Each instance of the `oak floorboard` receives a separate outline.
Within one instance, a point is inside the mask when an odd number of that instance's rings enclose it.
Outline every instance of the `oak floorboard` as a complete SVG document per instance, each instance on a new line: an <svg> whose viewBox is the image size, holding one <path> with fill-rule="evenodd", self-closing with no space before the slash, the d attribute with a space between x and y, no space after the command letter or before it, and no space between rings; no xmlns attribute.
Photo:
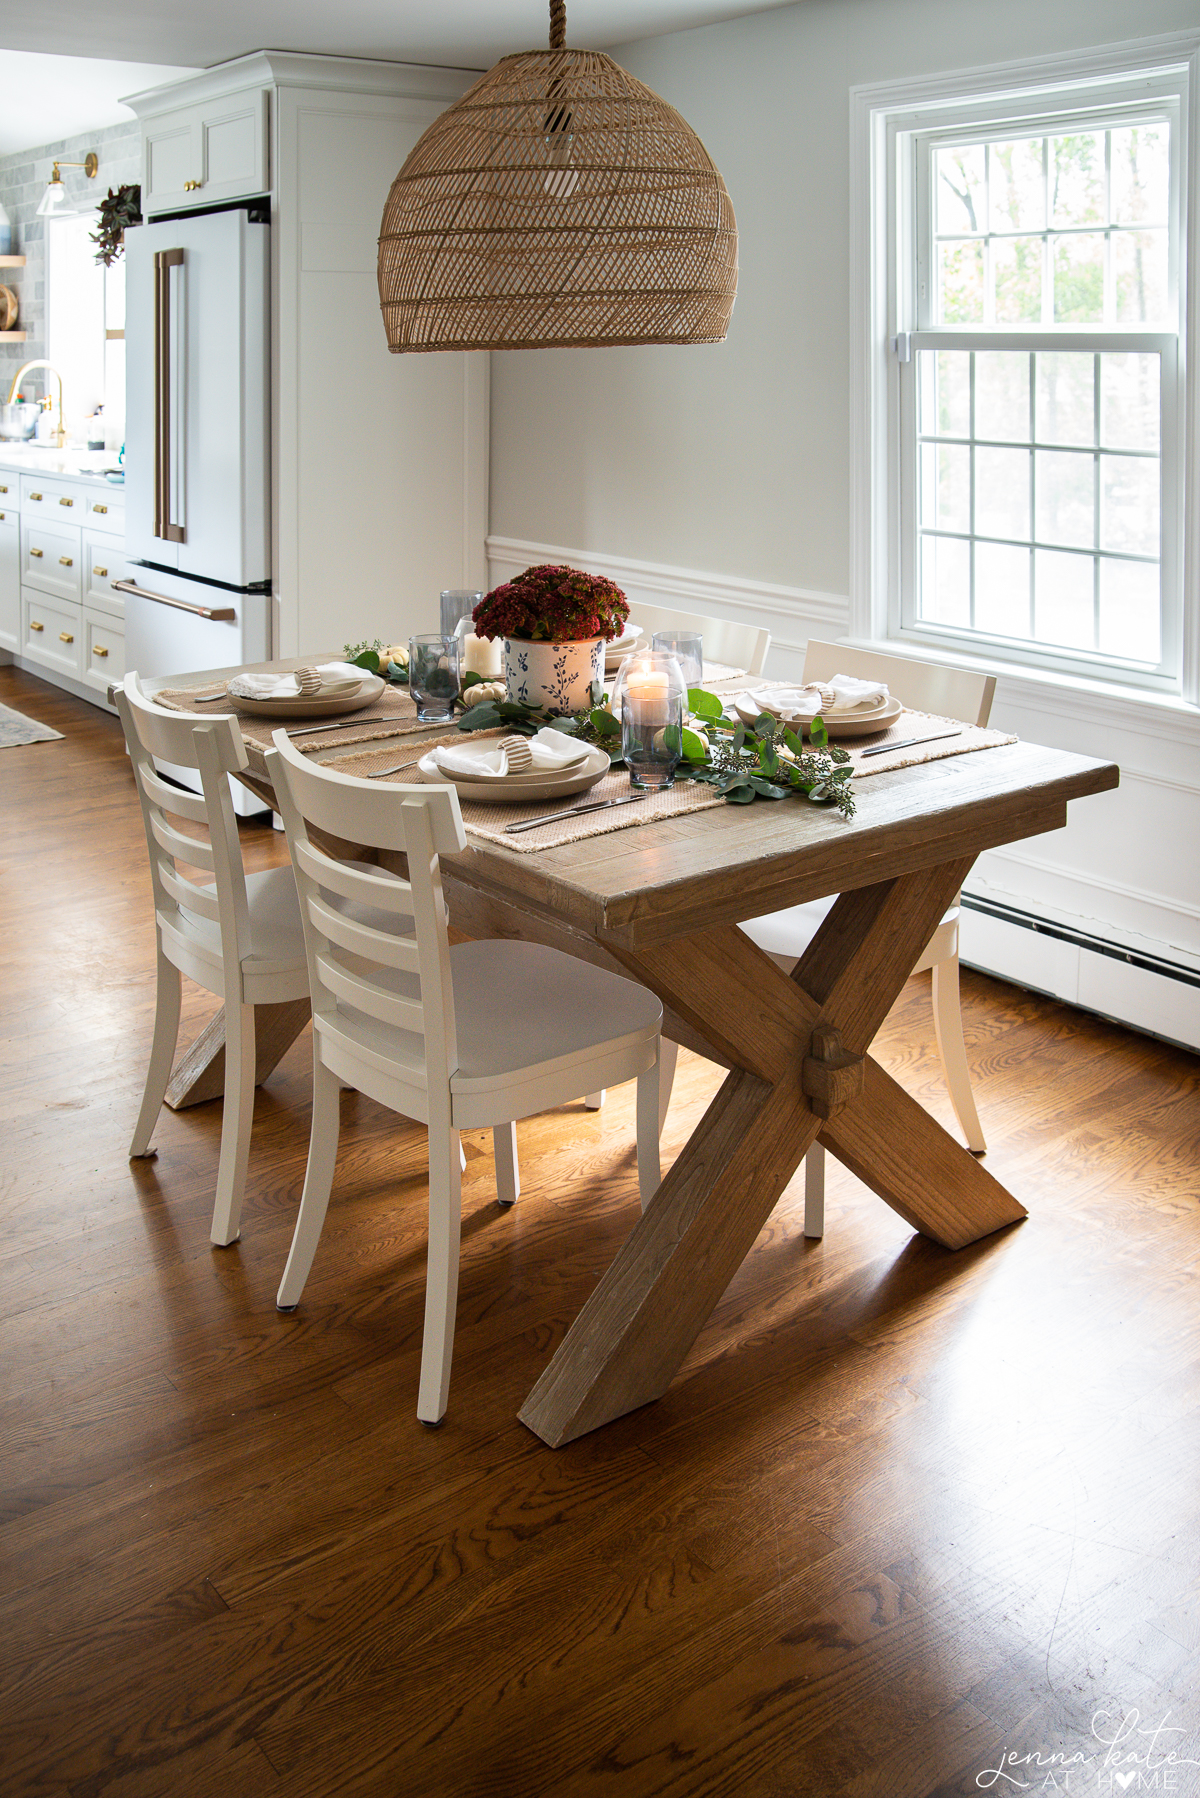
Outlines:
<svg viewBox="0 0 1200 1798"><path fill-rule="evenodd" d="M803 1175L792 1179L662 1400L553 1454L516 1421L516 1410L638 1217L631 1090L611 1093L600 1113L569 1106L521 1124L522 1199L510 1215L497 1210L488 1133L467 1133L461 1294L450 1412L436 1433L414 1422L424 1272L425 1134L357 1094L344 1094L335 1197L302 1307L289 1318L273 1310L308 1149L311 1055L302 1037L258 1091L242 1241L226 1252L208 1244L221 1103L162 1115L153 1162L127 1162L153 1022L153 934L141 823L116 720L21 671L3 668L0 699L66 732L64 740L0 752L0 933L23 950L5 961L0 1070L0 1798L326 1798L642 1798L968 1798L1001 1751L1086 1747L1099 1705L1171 1717L1200 1758L1200 1497L1200 1059L1068 1007L964 971L965 1034L993 1175L1030 1209L1025 1224L952 1255L921 1239L830 1157L824 1240L803 1238ZM890 1077L957 1135L934 1044L927 975L910 980L872 1047ZM724 1076L685 1050L663 1144L669 1168ZM277 833L249 823L240 831L248 866L278 866L286 851ZM203 1028L214 1002L185 984L183 1042ZM607 849L614 889L633 841Z"/></svg>

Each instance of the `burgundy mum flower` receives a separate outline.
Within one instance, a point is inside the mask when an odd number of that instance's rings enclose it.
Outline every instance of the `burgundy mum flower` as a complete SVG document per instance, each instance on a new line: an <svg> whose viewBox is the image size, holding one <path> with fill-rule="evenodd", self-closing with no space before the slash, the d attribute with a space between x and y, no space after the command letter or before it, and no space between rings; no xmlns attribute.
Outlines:
<svg viewBox="0 0 1200 1798"><path fill-rule="evenodd" d="M477 634L492 639L500 637L540 641L580 641L600 636L610 640L621 635L630 610L623 591L610 580L563 566L538 564L488 593L472 613Z"/></svg>

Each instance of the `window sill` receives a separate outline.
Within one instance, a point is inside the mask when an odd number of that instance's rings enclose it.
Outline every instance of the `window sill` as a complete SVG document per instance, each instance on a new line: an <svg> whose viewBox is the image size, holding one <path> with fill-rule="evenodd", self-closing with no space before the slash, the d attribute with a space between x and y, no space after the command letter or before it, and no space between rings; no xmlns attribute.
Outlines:
<svg viewBox="0 0 1200 1798"><path fill-rule="evenodd" d="M883 654L995 675L999 683L998 703L1014 702L1034 710L1051 711L1060 716L1142 731L1179 743L1196 744L1200 707L1177 695L1165 694L1055 671L1043 670L993 657L974 657L962 651L949 651L892 638L846 636L837 639L846 645Z"/></svg>

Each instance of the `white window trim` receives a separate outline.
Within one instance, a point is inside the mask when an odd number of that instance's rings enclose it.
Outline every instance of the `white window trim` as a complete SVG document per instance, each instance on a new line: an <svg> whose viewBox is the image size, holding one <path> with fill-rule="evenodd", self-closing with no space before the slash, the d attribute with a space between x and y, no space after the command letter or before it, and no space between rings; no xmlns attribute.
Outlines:
<svg viewBox="0 0 1200 1798"><path fill-rule="evenodd" d="M894 470L898 463L899 366L889 344L896 328L892 312L897 283L884 196L889 175L889 129L928 127L942 110L995 95L1027 94L1032 101L1050 103L1046 90L1109 80L1127 92L1130 76L1182 70L1187 137L1182 175L1183 253L1191 273L1180 350L1184 371L1182 627L1180 693L1156 695L1140 688L988 656L991 670L1115 700L1147 700L1176 712L1200 705L1200 493L1197 488L1200 387L1196 373L1200 336L1200 132L1200 33L1178 33L1076 53L851 89L851 526L849 639L901 653L970 665L978 658L902 640L893 632L894 598L901 553L898 507L893 503Z"/></svg>

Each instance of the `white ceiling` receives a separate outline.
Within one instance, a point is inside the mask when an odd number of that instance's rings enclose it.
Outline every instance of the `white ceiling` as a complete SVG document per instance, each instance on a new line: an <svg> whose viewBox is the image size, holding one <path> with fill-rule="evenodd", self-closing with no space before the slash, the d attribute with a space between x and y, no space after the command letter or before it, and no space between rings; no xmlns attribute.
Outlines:
<svg viewBox="0 0 1200 1798"><path fill-rule="evenodd" d="M203 67L263 48L485 68L503 54L547 44L548 0L339 0L199 0L123 0L99 6L95 0L43 0L42 5L6 6L0 39L6 50L59 53L59 57L116 58ZM595 49L762 10L789 0L568 0L568 44ZM153 77L125 87L126 93L151 84ZM6 112L13 89L5 82ZM31 142L51 141L44 130Z"/></svg>
<svg viewBox="0 0 1200 1798"><path fill-rule="evenodd" d="M5 96L0 112L0 157L122 122L132 122L134 113L118 104L118 96L179 78L191 71L174 64L93 60L72 56L29 53L0 49L0 92ZM97 179L103 180L103 164Z"/></svg>

